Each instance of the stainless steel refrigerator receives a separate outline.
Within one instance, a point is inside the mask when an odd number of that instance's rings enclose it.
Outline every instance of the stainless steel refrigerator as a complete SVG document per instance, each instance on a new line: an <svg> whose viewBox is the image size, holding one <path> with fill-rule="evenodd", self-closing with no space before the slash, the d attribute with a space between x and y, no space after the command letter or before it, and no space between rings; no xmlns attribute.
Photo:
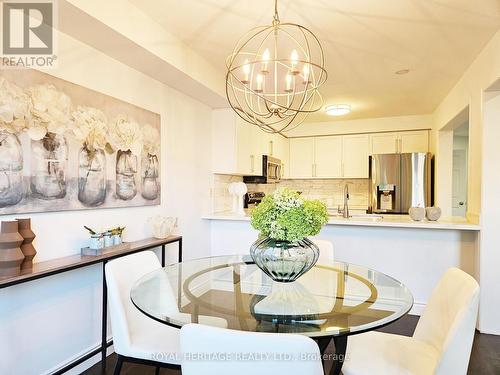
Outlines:
<svg viewBox="0 0 500 375"><path fill-rule="evenodd" d="M378 154L370 156L370 193L371 211L374 213L408 213L409 208L413 206L427 207L432 205L432 157L430 153L403 153L401 154Z"/></svg>

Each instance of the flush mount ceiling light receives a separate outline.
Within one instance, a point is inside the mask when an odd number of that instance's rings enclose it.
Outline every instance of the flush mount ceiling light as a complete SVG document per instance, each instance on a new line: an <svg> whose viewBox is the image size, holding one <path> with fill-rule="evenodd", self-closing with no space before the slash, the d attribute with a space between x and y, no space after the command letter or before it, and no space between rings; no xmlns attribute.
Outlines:
<svg viewBox="0 0 500 375"><path fill-rule="evenodd" d="M292 23L281 23L278 14L277 0L275 0L275 11L272 25L255 27L242 37L227 60L226 95L230 105L241 118L250 123L259 126L263 131L271 133L289 131L303 122L309 113L319 111L323 105L322 97L318 89L327 79L323 49L317 37L306 27Z"/></svg>
<svg viewBox="0 0 500 375"><path fill-rule="evenodd" d="M348 104L337 104L335 105L329 105L325 107L325 111L328 115L333 116L340 116L348 114L351 112L351 106Z"/></svg>

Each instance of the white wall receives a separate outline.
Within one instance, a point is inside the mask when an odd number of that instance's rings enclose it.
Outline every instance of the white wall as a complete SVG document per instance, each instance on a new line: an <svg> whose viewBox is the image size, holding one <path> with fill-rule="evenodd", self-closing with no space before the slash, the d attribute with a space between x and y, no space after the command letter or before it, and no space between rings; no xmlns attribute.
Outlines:
<svg viewBox="0 0 500 375"><path fill-rule="evenodd" d="M482 169L482 182L481 233L480 266L479 270L481 289L481 298L479 328L482 332L500 334L500 294L499 290L500 280L500 274L499 270L500 260L499 243L500 245L499 221L500 193L499 185L500 179L498 172L500 163L500 154L498 150L498 142L500 138L500 92L486 94L484 105L484 114L483 129L484 133L482 141L483 146L482 155L483 162Z"/></svg>
<svg viewBox="0 0 500 375"><path fill-rule="evenodd" d="M498 121L494 106L498 101L485 102L485 91L500 78L500 30L492 38L436 110L434 114L435 134L439 152L437 182L441 196L445 198L452 195L452 186L449 182L452 166L452 158L442 158L443 154L447 154L450 147L448 125L465 110L469 108L469 135L468 202L468 218L474 221L479 220L482 226L476 263L478 267L477 273L481 289L479 324L480 332L500 334L500 320L497 315L500 308L500 299L498 293L498 285L500 285L500 276L497 265L499 264L497 232L500 224L498 212L498 163L495 163L498 153Z"/></svg>
<svg viewBox="0 0 500 375"><path fill-rule="evenodd" d="M435 111L434 120L435 136L439 138L439 130L444 128L458 115L469 106L469 159L471 164L469 170L468 210L469 217L477 219L480 215L481 201L481 173L483 126L483 92L500 77L500 30L494 36L471 65ZM451 164L443 166L443 171L451 170ZM437 178L439 186L442 175L438 172ZM451 194L451 190L443 194ZM434 142L439 143L438 138ZM453 162L449 159L448 163Z"/></svg>
<svg viewBox="0 0 500 375"><path fill-rule="evenodd" d="M209 255L210 232L208 223L200 219L209 198L210 159L201 155L210 155L210 127L211 109L204 105L148 77L65 35L60 34L59 68L48 73L162 114L162 206L124 209L108 209L25 215L32 218L34 231L38 235L34 244L38 252L35 262L75 254L85 245L87 235L81 226L85 224L98 227L118 223L127 227L125 240L135 240L152 236L147 223L148 218L156 214L178 216L180 225L179 232L184 236L184 256L190 258ZM100 339L101 279L101 267L95 266L0 290L0 374L46 374L97 345ZM170 260L176 260L176 246L171 246ZM1 220L9 220L15 216L3 216Z"/></svg>

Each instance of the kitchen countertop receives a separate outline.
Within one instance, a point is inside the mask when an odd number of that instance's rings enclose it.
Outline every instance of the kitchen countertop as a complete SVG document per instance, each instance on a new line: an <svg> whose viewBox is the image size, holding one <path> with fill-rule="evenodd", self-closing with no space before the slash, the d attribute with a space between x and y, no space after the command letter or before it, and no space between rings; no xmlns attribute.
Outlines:
<svg viewBox="0 0 500 375"><path fill-rule="evenodd" d="M459 218L441 219L437 221L431 221L425 220L418 222L411 220L409 215L379 215L383 217L357 215L348 219L336 216L330 216L327 225L363 226L378 227L387 227L425 229L456 230L473 231L480 231L480 225L468 222L466 219ZM205 215L201 218L208 220L235 221L250 221L249 211L245 210L245 216L240 216L230 212L219 212Z"/></svg>

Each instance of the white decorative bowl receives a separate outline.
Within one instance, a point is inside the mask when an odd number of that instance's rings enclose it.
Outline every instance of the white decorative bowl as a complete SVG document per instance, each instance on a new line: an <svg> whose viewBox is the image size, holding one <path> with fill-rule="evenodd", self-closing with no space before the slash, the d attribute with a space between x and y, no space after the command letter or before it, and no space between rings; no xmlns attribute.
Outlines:
<svg viewBox="0 0 500 375"><path fill-rule="evenodd" d="M427 207L426 210L427 219L431 221L437 221L441 216L442 212L440 208L438 207Z"/></svg>
<svg viewBox="0 0 500 375"><path fill-rule="evenodd" d="M425 218L426 212L425 208L421 207L411 207L409 210L409 214L411 219L415 221L421 221Z"/></svg>

